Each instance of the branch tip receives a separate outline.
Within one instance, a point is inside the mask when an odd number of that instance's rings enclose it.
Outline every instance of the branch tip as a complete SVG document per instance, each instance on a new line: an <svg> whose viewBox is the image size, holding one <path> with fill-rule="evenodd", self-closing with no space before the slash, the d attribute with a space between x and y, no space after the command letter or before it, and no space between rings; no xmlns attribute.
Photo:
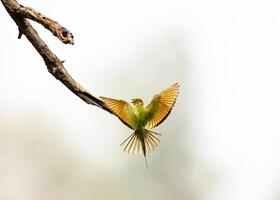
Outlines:
<svg viewBox="0 0 280 200"><path fill-rule="evenodd" d="M49 30L58 38L65 44L74 44L74 38L72 33L67 29L63 27L53 20L47 17L31 8L20 5L18 3L16 0L1 0L2 3L11 17L17 25L19 30L18 39L24 34L29 41L41 56L45 62L48 70L52 75L66 86L70 90L79 97L85 102L89 104L94 105L112 114L112 111L107 107L105 103L88 92L77 82L73 79L64 67L62 63L66 61L61 61L49 48L45 42L41 39L37 32L32 26L26 18L35 21L39 23Z"/></svg>
<svg viewBox="0 0 280 200"><path fill-rule="evenodd" d="M21 38L23 34L19 29L18 38L18 39L22 39Z"/></svg>

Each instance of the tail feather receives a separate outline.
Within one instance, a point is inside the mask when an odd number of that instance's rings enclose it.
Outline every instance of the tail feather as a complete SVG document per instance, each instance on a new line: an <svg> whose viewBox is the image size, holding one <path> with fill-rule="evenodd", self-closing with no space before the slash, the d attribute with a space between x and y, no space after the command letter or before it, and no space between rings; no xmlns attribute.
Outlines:
<svg viewBox="0 0 280 200"><path fill-rule="evenodd" d="M131 134L121 145L125 145L124 147L124 151L128 153L139 154L144 154L145 157L146 155L146 153L153 151L160 142L159 138L155 135L161 135L161 134L150 131L150 130L145 129L144 140L142 144L141 138L140 136L136 134L136 131Z"/></svg>
<svg viewBox="0 0 280 200"><path fill-rule="evenodd" d="M146 168L149 169L146 156L144 156L145 160Z"/></svg>

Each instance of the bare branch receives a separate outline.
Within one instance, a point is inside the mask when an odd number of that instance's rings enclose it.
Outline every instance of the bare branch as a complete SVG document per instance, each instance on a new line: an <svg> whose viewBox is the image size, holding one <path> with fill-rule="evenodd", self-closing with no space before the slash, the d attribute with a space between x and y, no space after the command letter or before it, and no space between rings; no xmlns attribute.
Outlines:
<svg viewBox="0 0 280 200"><path fill-rule="evenodd" d="M16 0L1 0L5 8L17 25L19 30L19 36L23 33L26 37L41 56L44 60L48 70L55 78L59 80L69 89L87 103L97 106L108 112L112 113L112 111L108 108L104 102L97 98L92 95L87 91L77 82L73 79L64 67L62 62L49 48L46 44L40 37L37 32L28 21L26 18L29 18L41 24L45 27L52 31L54 35L58 37L63 36L63 38L68 38L70 33L72 41L73 39L72 33L60 25L56 22L44 16L33 9L24 7L18 4ZM64 30L68 31L66 36ZM69 39L69 42L63 42L66 43L71 43Z"/></svg>
<svg viewBox="0 0 280 200"><path fill-rule="evenodd" d="M25 7L21 5L20 5L16 11L14 12L16 12L23 17L25 17L32 20L37 22L44 26L44 27L52 32L54 36L58 37L58 39L62 42L66 44L74 44L73 34L67 29L64 27L63 27L55 21L47 17L33 9L29 7Z"/></svg>
<svg viewBox="0 0 280 200"><path fill-rule="evenodd" d="M51 19L39 12L32 8L23 6L19 4L15 1L5 1L5 0L1 2L5 5L6 9L8 7L10 11L24 18L27 18L37 22L53 33L54 36L58 37L58 39L62 42L66 44L74 44L73 34L67 29L59 24L59 23ZM5 4L2 2L7 2L7 4Z"/></svg>

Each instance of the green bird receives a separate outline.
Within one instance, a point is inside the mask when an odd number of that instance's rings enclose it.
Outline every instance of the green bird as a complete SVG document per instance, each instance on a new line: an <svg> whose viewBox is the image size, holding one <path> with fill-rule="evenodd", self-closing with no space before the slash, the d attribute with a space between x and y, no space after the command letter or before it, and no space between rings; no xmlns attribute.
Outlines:
<svg viewBox="0 0 280 200"><path fill-rule="evenodd" d="M171 86L160 93L155 95L150 103L145 107L144 106L143 101L139 98L134 98L131 102L133 106L127 102L123 100L119 100L111 98L105 97L100 97L116 116L126 125L135 131L120 145L124 145L124 151L130 153L139 154L143 154L144 156L147 167L146 154L154 150L160 141L157 136L161 135L161 134L148 130L157 126L163 122L167 118L171 111L175 103L177 97L179 93L179 85L180 84L176 83Z"/></svg>

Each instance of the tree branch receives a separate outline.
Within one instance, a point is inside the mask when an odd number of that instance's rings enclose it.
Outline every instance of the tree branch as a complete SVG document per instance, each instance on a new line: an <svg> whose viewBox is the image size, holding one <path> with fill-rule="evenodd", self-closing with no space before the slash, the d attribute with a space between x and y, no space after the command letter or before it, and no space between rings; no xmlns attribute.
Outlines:
<svg viewBox="0 0 280 200"><path fill-rule="evenodd" d="M74 44L73 36L71 32L54 21L45 16L31 8L25 7L21 5L15 0L1 0L2 3L11 17L17 25L19 30L19 39L23 33L26 37L41 56L45 62L48 70L53 76L64 84L70 90L84 101L89 104L97 106L110 113L113 113L106 105L103 101L95 97L87 91L77 82L73 79L64 67L62 62L49 48L46 44L40 37L37 32L32 26L26 18L33 20L39 23L52 32L54 36L58 37L63 43L68 44Z"/></svg>

